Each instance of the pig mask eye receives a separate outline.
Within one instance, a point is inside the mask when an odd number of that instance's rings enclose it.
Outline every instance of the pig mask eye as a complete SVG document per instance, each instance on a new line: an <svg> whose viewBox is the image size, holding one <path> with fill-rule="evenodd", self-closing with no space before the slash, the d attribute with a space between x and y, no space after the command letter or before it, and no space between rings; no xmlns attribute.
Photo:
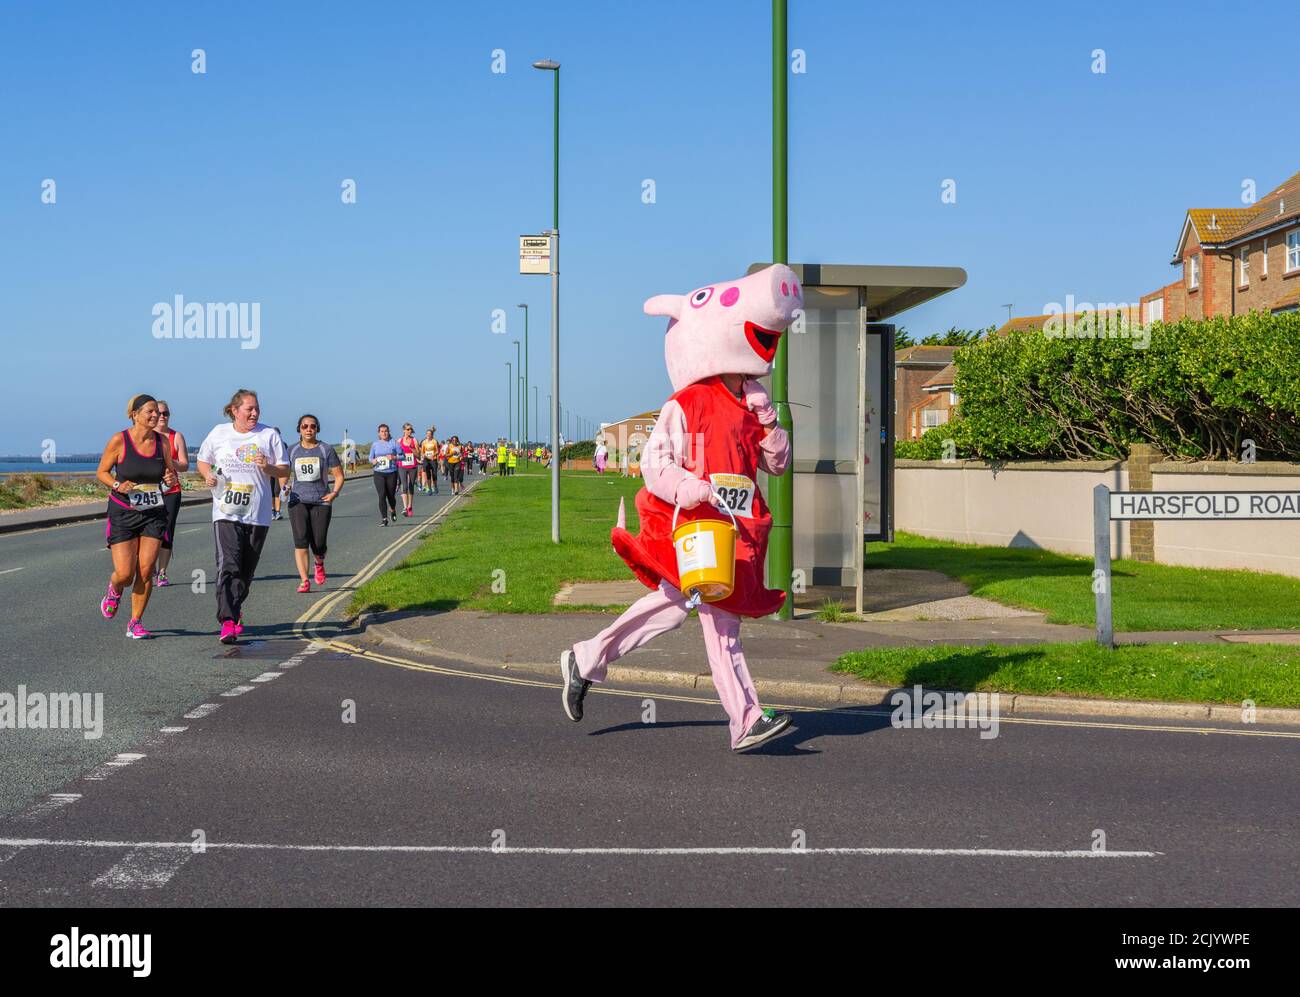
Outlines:
<svg viewBox="0 0 1300 997"><path fill-rule="evenodd" d="M714 289L713 287L707 287L694 292L689 299L692 307L697 308L703 307L712 297Z"/></svg>

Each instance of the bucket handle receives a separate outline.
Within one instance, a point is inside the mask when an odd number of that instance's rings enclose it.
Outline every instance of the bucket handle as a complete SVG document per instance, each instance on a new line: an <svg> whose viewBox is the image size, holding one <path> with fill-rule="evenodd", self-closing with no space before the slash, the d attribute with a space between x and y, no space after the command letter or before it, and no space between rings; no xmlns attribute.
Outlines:
<svg viewBox="0 0 1300 997"><path fill-rule="evenodd" d="M734 515L720 494L715 489L711 489L711 494L719 499L722 503L721 507L728 515L731 519L733 527L739 532L739 528ZM671 528L671 532L675 532L677 526L678 514L681 508L680 504L675 504Z"/></svg>

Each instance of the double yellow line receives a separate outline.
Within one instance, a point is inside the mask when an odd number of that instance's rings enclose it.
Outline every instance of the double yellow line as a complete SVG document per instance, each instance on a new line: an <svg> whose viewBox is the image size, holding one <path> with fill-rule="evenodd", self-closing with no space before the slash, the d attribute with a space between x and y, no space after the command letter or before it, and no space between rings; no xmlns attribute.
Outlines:
<svg viewBox="0 0 1300 997"><path fill-rule="evenodd" d="M475 482L445 505L436 513L418 524L415 528L404 533L374 556L369 562L347 580L342 587L317 601L294 622L294 633L302 639L328 641L320 635L320 627L335 609L377 574L400 548L416 539L423 530L436 524L457 506L476 486Z"/></svg>

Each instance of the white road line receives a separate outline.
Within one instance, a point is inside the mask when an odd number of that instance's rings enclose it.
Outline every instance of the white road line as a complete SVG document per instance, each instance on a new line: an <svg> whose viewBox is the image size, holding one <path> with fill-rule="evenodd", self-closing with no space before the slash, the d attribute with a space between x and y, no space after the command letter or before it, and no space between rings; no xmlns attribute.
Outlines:
<svg viewBox="0 0 1300 997"><path fill-rule="evenodd" d="M0 865L4 864L22 851L23 847L9 846L0 846Z"/></svg>
<svg viewBox="0 0 1300 997"><path fill-rule="evenodd" d="M969 848L847 847L703 847L513 847L438 845L325 845L219 842L207 841L205 848L211 850L407 854L473 854L583 856L599 855L648 856L872 856L969 857L1072 859L1154 858L1163 854L1155 851L1119 851ZM0 838L0 847L101 848L122 848L191 851L194 842L137 842L84 839L77 840Z"/></svg>
<svg viewBox="0 0 1300 997"><path fill-rule="evenodd" d="M91 781L102 781L115 772L138 761L147 755L140 753L120 753L112 759L102 764L83 777Z"/></svg>
<svg viewBox="0 0 1300 997"><path fill-rule="evenodd" d="M185 731L189 728L186 726L168 726L160 729L160 733L170 735L180 733Z"/></svg>
<svg viewBox="0 0 1300 997"><path fill-rule="evenodd" d="M254 690L256 686L248 685L239 685L220 694L223 697L235 697Z"/></svg>
<svg viewBox="0 0 1300 997"><path fill-rule="evenodd" d="M23 570L25 566L21 566L15 568L7 569L0 571L0 575L7 574Z"/></svg>
<svg viewBox="0 0 1300 997"><path fill-rule="evenodd" d="M282 672L265 672L249 680L251 683L265 683L281 677Z"/></svg>
<svg viewBox="0 0 1300 997"><path fill-rule="evenodd" d="M53 813L81 799L81 793L54 793L17 818L21 822L33 822L43 817Z"/></svg>
<svg viewBox="0 0 1300 997"><path fill-rule="evenodd" d="M138 847L129 852L125 857L94 880L93 885L97 887L117 889L159 889L165 887L174 875L191 857L192 849Z"/></svg>
<svg viewBox="0 0 1300 997"><path fill-rule="evenodd" d="M184 535L200 531L206 529L206 527L198 527L181 531L176 535Z"/></svg>
<svg viewBox="0 0 1300 997"><path fill-rule="evenodd" d="M183 718L193 720L202 719L219 709L221 704L211 703L204 703L183 715Z"/></svg>

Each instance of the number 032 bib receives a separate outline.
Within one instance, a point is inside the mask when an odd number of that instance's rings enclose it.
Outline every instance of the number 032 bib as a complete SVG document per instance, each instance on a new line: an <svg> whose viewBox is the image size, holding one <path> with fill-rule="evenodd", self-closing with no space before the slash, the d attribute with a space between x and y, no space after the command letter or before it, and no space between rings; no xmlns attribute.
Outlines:
<svg viewBox="0 0 1300 997"><path fill-rule="evenodd" d="M725 502L734 516L753 519L753 502L755 491L754 482L745 475L725 473L715 473L709 475L710 482Z"/></svg>

